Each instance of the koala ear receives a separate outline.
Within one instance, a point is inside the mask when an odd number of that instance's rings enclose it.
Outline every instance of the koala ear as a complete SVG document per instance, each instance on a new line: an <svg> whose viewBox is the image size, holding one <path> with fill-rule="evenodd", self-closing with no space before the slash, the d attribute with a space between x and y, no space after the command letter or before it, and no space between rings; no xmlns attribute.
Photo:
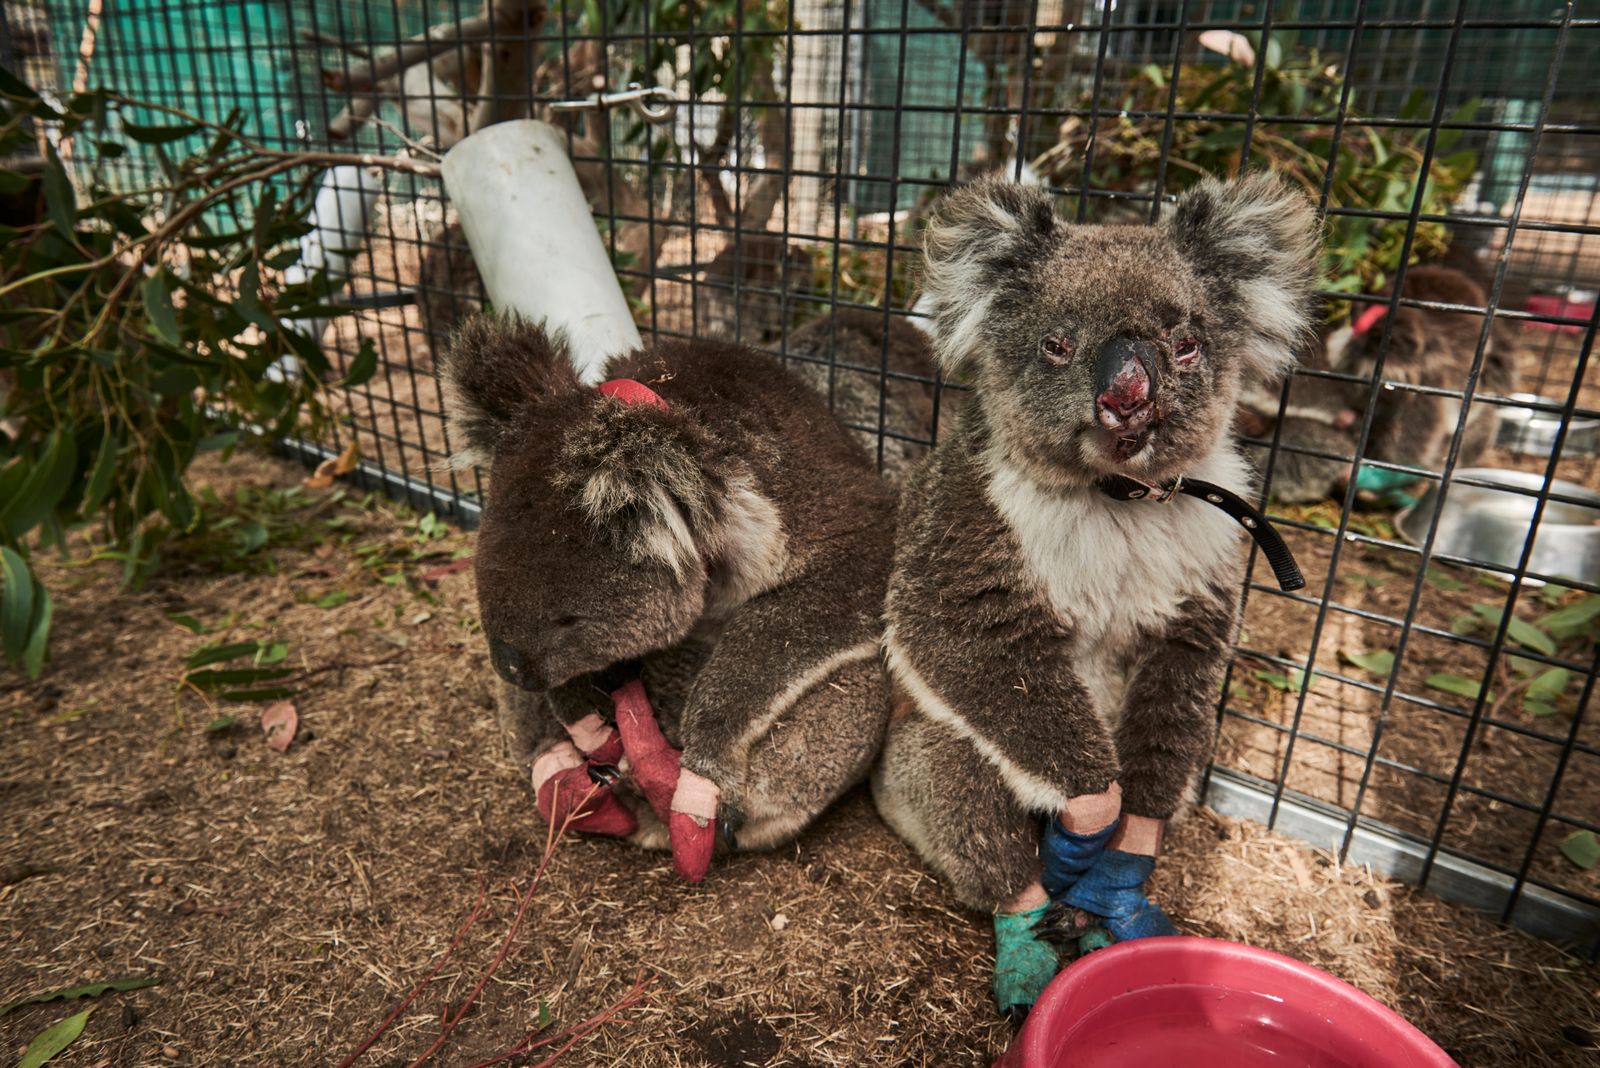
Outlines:
<svg viewBox="0 0 1600 1068"><path fill-rule="evenodd" d="M1224 314L1249 333L1244 356L1251 371L1273 380L1287 370L1314 329L1314 293L1320 273L1320 233L1312 204L1300 193L1271 173L1259 173L1228 183L1208 178L1184 194L1164 223L1171 240L1199 274Z"/></svg>
<svg viewBox="0 0 1600 1068"><path fill-rule="evenodd" d="M605 396L597 400L581 423L571 428L556 464L555 482L573 492L589 523L615 540L619 548L636 563L661 562L681 574L698 565L701 548L716 525L726 482L714 470L715 444L691 414Z"/></svg>
<svg viewBox="0 0 1600 1068"><path fill-rule="evenodd" d="M924 294L936 323L936 352L947 373L955 372L973 358L981 344L980 329L988 314L998 288L1042 255L1059 225L1050 196L1043 190L990 177L951 192L938 203L924 233Z"/></svg>
<svg viewBox="0 0 1600 1068"><path fill-rule="evenodd" d="M476 317L461 326L442 355L440 370L447 421L456 438L457 453L450 459L453 467L487 463L506 431L529 405L560 392L582 388L562 337L550 337L542 326L517 318Z"/></svg>

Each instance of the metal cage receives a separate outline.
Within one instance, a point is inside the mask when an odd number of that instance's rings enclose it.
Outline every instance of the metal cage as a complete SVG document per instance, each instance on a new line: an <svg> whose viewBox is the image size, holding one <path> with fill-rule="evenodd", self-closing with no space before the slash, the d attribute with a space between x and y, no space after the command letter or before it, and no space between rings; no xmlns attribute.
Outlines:
<svg viewBox="0 0 1600 1068"><path fill-rule="evenodd" d="M1600 869L1582 868L1580 844L1600 830L1600 733L1587 714L1598 668L1600 574L1581 573L1587 530L1600 537L1600 390L1589 377L1600 292L1600 123L1592 106L1600 63L1600 19L1574 5L1523 0L848 0L539 2L434 0L230 2L23 0L6 5L5 61L56 93L99 84L216 120L240 106L269 145L396 150L415 140L442 150L478 122L529 114L559 123L645 337L723 335L788 357L792 330L837 307L915 317L919 225L932 198L953 183L996 170L1050 188L1077 221L1149 221L1200 172L1274 166L1305 186L1330 225L1329 341L1240 425L1240 438L1265 475L1260 497L1296 549L1311 585L1283 595L1252 558L1239 646L1218 704L1219 740L1206 800L1546 935L1591 946L1600 927ZM471 257L439 183L391 174L373 212L346 296L361 309L329 324L322 341L345 362L369 339L381 358L376 377L339 397L340 417L325 440L290 443L313 460L360 442L358 477L471 524L481 484L451 472L432 351L483 298ZM1443 383L1396 371L1400 309L1471 324ZM1416 499L1401 511L1352 480L1319 500L1283 503L1289 471L1356 460ZM659 88L680 102L670 122L652 123L630 106L574 111L552 107L633 83ZM1431 452L1385 455L1375 447L1386 421L1415 408L1445 421ZM1308 444L1293 432L1296 409L1335 392L1348 399L1344 444ZM1437 261L1475 278L1480 296L1465 303L1405 295L1406 272ZM1355 372L1331 357L1336 329L1382 307L1374 365ZM1503 512L1521 537L1487 549L1461 542L1461 519ZM858 425L882 450L899 434L880 414ZM127 183L153 171L150 158L104 161ZM850 370L896 380L886 359ZM510 77L483 74L488 49Z"/></svg>

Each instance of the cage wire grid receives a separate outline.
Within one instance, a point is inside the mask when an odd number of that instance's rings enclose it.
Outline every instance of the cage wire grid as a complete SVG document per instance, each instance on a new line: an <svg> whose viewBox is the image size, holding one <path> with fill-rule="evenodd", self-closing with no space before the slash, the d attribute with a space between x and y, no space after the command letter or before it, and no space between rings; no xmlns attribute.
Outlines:
<svg viewBox="0 0 1600 1068"><path fill-rule="evenodd" d="M1533 538L1499 564L1444 547L1438 506L1408 538L1349 484L1323 503L1285 505L1274 496L1287 465L1319 460L1418 477L1443 500L1479 488L1523 495L1538 532L1600 488L1600 395L1588 377L1600 305L1600 127L1592 107L1600 58L1600 13L1528 0L1310 0L1298 4L1208 0L896 0L577 3L281 0L271 3L33 1L6 5L4 45L28 82L59 94L100 84L218 121L239 106L264 144L286 148L442 151L476 124L532 115L558 124L645 337L730 337L806 368L833 400L852 375L875 385L877 408L840 412L878 455L934 443L964 387L872 357L840 354L837 319L823 351L791 344L799 330L840 310L917 322L918 230L932 200L951 184L997 170L1048 187L1077 222L1153 222L1204 162L1289 168L1340 238L1388 244L1387 292L1370 276L1332 278L1323 296L1333 321L1386 308L1371 372L1309 358L1240 440L1264 475L1260 497L1297 552L1311 585L1291 595L1260 579L1253 550L1243 588L1244 624L1217 708L1218 750L1203 786L1206 801L1594 953L1600 925L1600 873L1567 861L1559 845L1573 834L1600 832L1600 733L1587 715L1600 656L1589 633L1531 648L1523 625L1600 594L1600 586L1535 562ZM470 254L439 182L391 173L369 219L340 222L363 241L343 298L358 309L328 325L322 340L337 368L374 345L379 374L336 395L337 417L322 438L287 444L311 461L360 445L359 480L471 525L483 487L479 472L453 472L433 354L455 323L484 303ZM1444 386L1388 374L1400 308L1470 320L1474 342ZM1395 395L1437 404L1449 439L1435 456L1378 459L1370 447ZM1347 445L1329 450L1286 435L1300 390L1349 392L1357 418ZM681 101L670 123L652 127L627 107L573 114L550 107L634 82L664 87ZM1471 444L1475 413L1548 417L1554 438L1542 451ZM1411 262L1442 260L1477 275L1481 295L1466 303L1402 294ZM1386 145L1407 181L1376 199L1353 196L1340 161L1368 163ZM159 173L152 158L96 159L86 145L74 162L126 187ZM935 404L929 426L897 426L885 398L898 389L931 389ZM1509 352L1519 384L1515 397L1486 386L1484 373ZM1559 671L1563 689L1535 707L1516 695ZM1246 63L1217 51L1216 34L1243 35L1255 56ZM418 63L384 63L431 31L437 42ZM1509 492L1482 467L1526 472L1533 485Z"/></svg>

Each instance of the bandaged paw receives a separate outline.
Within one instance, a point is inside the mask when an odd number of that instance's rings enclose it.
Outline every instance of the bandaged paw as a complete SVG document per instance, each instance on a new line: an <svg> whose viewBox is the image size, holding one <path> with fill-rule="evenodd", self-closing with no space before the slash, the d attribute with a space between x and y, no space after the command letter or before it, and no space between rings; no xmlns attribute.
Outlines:
<svg viewBox="0 0 1600 1068"><path fill-rule="evenodd" d="M637 828L637 818L613 793L612 785L594 783L588 773L589 764L572 744L562 743L541 754L532 766L532 780L539 812L550 825L590 834L620 837L631 835Z"/></svg>
<svg viewBox="0 0 1600 1068"><path fill-rule="evenodd" d="M1061 897L1062 902L1103 918L1105 927L1118 942L1139 938L1177 934L1176 930L1162 909L1147 898L1143 888L1154 868L1155 857L1108 849Z"/></svg>
<svg viewBox="0 0 1600 1068"><path fill-rule="evenodd" d="M661 820L670 823L671 802L678 784L681 752L671 746L660 729L642 683L636 680L620 688L612 694L621 746L629 765L629 775Z"/></svg>
<svg viewBox="0 0 1600 1068"><path fill-rule="evenodd" d="M1035 926L1043 917L1048 906L1042 905L1034 909L1011 913L997 913L993 916L996 945L992 989L997 1007L1002 1014L1009 1015L1031 1007L1058 970L1060 961L1054 948L1039 938Z"/></svg>
<svg viewBox="0 0 1600 1068"><path fill-rule="evenodd" d="M1089 834L1077 834L1067 830L1058 817L1049 821L1041 838L1039 851L1043 869L1042 884L1053 899L1059 897L1079 881L1080 877L1101 858L1117 825L1114 821L1099 831Z"/></svg>

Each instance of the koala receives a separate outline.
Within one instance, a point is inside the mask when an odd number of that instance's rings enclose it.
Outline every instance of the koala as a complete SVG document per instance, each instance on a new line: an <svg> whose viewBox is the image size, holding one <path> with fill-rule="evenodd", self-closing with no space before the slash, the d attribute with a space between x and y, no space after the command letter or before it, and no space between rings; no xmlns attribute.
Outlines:
<svg viewBox="0 0 1600 1068"><path fill-rule="evenodd" d="M790 334L784 347L787 367L828 401L836 417L853 430L872 457L878 455L879 425L883 426L881 473L896 484L928 451L936 429L934 382L937 368L928 336L904 318L861 309L845 309L810 322ZM946 425L958 406L959 392L945 389L937 401L938 418Z"/></svg>
<svg viewBox="0 0 1600 1068"><path fill-rule="evenodd" d="M1289 504L1326 498L1347 480L1382 340L1392 285L1378 294L1383 303L1366 305L1349 327L1330 333L1323 341L1321 361L1330 368L1365 380L1357 382L1295 378L1279 439L1281 447L1270 486L1274 497ZM1481 311L1448 311L1401 306L1394 314L1381 382L1463 391L1475 357L1483 320ZM1460 399L1380 386L1365 458L1434 471L1441 469L1460 414ZM1401 284L1401 298L1482 309L1487 301L1483 287L1466 272L1444 264L1409 267ZM1509 324L1496 320L1487 343L1476 392L1505 395L1516 391L1515 339ZM1479 461L1493 445L1497 415L1490 405L1473 406L1463 432L1458 463L1467 467ZM1277 395L1246 397L1247 420L1262 438L1270 438L1277 411ZM1406 473L1366 467L1358 474L1358 488L1383 492L1415 481Z"/></svg>
<svg viewBox="0 0 1600 1068"><path fill-rule="evenodd" d="M660 847L665 824L679 863L678 819L688 814L699 831L713 823L740 848L766 849L794 836L845 790L864 779L885 730L889 705L880 649L882 603L892 551L893 496L864 453L809 389L768 358L717 341L671 342L613 359L600 390L581 385L560 339L529 323L479 318L461 328L441 364L449 427L466 461L488 465L489 481L474 558L481 621L499 686L499 712L513 756L531 766L545 817L574 814L544 793L549 783L602 784L575 827ZM680 804L690 782L697 784L693 810ZM684 861L679 872L693 879L704 873ZM614 784L619 765L631 778Z"/></svg>
<svg viewBox="0 0 1600 1068"><path fill-rule="evenodd" d="M1134 938L1173 930L1144 892L1166 821L1177 813L1212 750L1216 703L1236 624L1243 558L1240 533L1265 520L1222 512L1228 490L1176 496L1180 476L1242 491L1249 474L1228 433L1243 379L1281 375L1311 331L1319 229L1310 204L1269 175L1224 184L1208 179L1186 193L1158 225L1073 225L1058 217L1045 191L986 179L946 196L924 231L925 284L936 323L936 352L946 374L967 374L973 386L959 422L901 488L884 642L895 696L890 726L871 784L879 811L966 905L993 914L996 933L995 999L1002 1012L1024 1012L1059 966L1042 922L1051 902L1085 937ZM1118 482L1152 488L1142 501L1107 495Z"/></svg>

